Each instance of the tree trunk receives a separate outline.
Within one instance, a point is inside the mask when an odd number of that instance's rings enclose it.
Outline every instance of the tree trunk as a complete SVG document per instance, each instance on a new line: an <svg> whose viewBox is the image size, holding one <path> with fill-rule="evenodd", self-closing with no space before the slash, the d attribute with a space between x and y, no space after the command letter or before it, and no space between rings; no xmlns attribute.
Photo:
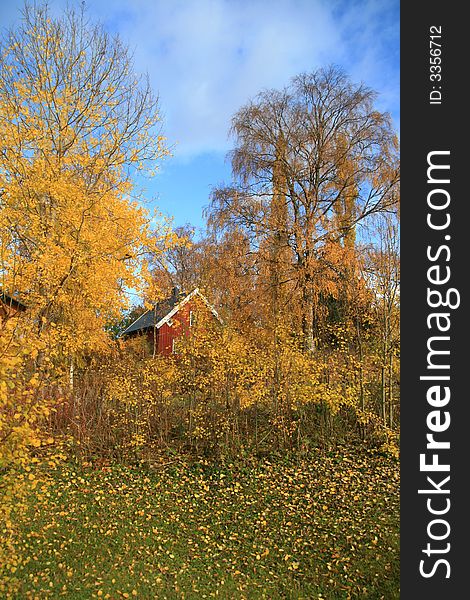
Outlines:
<svg viewBox="0 0 470 600"><path fill-rule="evenodd" d="M393 429L393 352L390 352L389 363L389 423L390 429Z"/></svg>
<svg viewBox="0 0 470 600"><path fill-rule="evenodd" d="M387 424L386 413L386 397L385 374L385 366L386 365L382 364L381 371L381 403L382 417L383 423L386 427Z"/></svg>
<svg viewBox="0 0 470 600"><path fill-rule="evenodd" d="M302 293L303 299L302 329L303 347L305 352L313 353L315 348L313 319L314 311L314 306L313 295L305 286Z"/></svg>
<svg viewBox="0 0 470 600"><path fill-rule="evenodd" d="M69 382L70 390L73 391L74 387L74 358L72 355L70 359L69 372Z"/></svg>
<svg viewBox="0 0 470 600"><path fill-rule="evenodd" d="M363 365L363 350L361 334L359 324L356 318L356 330L358 346L359 354L359 379L360 407L363 414L364 414L365 410L364 380ZM361 439L365 439L365 429L363 424L359 424L360 434Z"/></svg>

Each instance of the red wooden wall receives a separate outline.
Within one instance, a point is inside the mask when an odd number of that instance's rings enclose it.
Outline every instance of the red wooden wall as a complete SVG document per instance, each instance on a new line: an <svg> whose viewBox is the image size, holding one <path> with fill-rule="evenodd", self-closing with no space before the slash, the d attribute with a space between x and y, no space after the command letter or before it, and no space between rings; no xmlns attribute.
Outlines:
<svg viewBox="0 0 470 600"><path fill-rule="evenodd" d="M195 308L194 304L190 301L189 301L167 322L162 325L157 331L157 353L166 356L173 354L173 340L177 340L181 335L189 335L190 327L190 314ZM149 331L149 340L153 348L153 331Z"/></svg>

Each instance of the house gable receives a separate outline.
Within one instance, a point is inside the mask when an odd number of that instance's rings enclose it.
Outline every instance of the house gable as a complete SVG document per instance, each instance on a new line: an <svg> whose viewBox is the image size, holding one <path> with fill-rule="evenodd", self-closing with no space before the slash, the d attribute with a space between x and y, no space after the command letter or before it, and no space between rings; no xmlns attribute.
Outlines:
<svg viewBox="0 0 470 600"><path fill-rule="evenodd" d="M200 292L198 287L189 294L182 300L164 317L156 324L156 327L159 328L170 321L183 307L196 297L200 298L218 321L222 322L216 310Z"/></svg>
<svg viewBox="0 0 470 600"><path fill-rule="evenodd" d="M216 310L200 292L198 288L196 288L177 302L175 294L169 299L160 303L140 316L124 330L120 337L125 337L139 334L146 334L153 354L170 355L175 351L175 341L182 336L188 336L193 323L193 315L200 311L201 306L208 310L218 322L223 323ZM162 307L168 309L163 315Z"/></svg>

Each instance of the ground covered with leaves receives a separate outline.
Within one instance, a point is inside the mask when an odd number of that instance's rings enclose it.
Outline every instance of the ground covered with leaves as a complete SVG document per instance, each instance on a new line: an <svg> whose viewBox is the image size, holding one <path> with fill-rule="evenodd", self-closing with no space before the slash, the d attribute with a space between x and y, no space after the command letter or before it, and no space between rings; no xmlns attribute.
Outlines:
<svg viewBox="0 0 470 600"><path fill-rule="evenodd" d="M45 475L47 482L38 484L30 497L27 510L15 515L18 536L15 542L21 561L5 566L1 574L3 593L14 584L17 589L12 598L118 599L123 598L255 598L336 599L361 598L390 600L399 596L399 462L371 451L342 448L332 452L317 452L305 459L272 458L254 462L226 462L215 465L206 461L167 460L153 468L87 464L79 466L69 463Z"/></svg>

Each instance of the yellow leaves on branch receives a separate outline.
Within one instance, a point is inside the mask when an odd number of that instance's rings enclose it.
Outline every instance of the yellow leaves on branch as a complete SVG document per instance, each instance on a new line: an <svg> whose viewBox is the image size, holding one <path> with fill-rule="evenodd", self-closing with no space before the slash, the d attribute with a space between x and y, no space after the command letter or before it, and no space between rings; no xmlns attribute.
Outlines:
<svg viewBox="0 0 470 600"><path fill-rule="evenodd" d="M38 402L39 387L41 383L40 377L34 368L34 361L30 358L42 349L42 344L25 330L18 341L13 319L0 325L0 469L8 468L13 464L25 465L29 459L28 448L41 446L41 438L38 427L41 420L50 413L46 402Z"/></svg>
<svg viewBox="0 0 470 600"><path fill-rule="evenodd" d="M135 200L139 196L132 179L137 170L145 167L151 173L167 153L159 127L158 103L145 78L135 81L134 68L128 52L119 39L111 39L102 27L90 25L85 14L67 10L62 17L52 18L46 5L26 5L19 28L2 35L0 48L0 292L18 300L27 308L20 316L0 321L0 470L9 471L15 486L15 466L27 468L31 450L37 452L52 439L41 432L50 412L64 399L64 376L73 383L73 369L82 355L106 346L109 340L104 327L126 307L128 289L140 290L147 282L146 253L159 253L158 239L168 237L168 225L154 217ZM32 487L36 481L24 479Z"/></svg>
<svg viewBox="0 0 470 600"><path fill-rule="evenodd" d="M177 352L170 357L142 358L142 346L148 343L145 336L125 342L121 357L114 357L100 371L99 375L106 384L102 409L113 422L113 447L129 452L150 448L154 442L178 430L182 439L199 447L214 448L224 444L228 446L233 436L239 436L241 428L253 426L257 415L265 423L269 418L270 430L286 441L294 436L300 421L310 418L321 408L334 415L342 408L358 409L358 388L349 364L342 364L342 349L328 358L303 352L300 340L280 326L275 338L255 328L248 337L228 325L223 326L199 313L190 335L178 338Z"/></svg>
<svg viewBox="0 0 470 600"><path fill-rule="evenodd" d="M2 192L0 208L0 232L2 287L11 293L19 293L29 309L28 317L39 322L39 334L49 337L50 345L59 347L64 356L105 344L104 325L118 315L126 302L126 289L141 289L149 279L144 258L147 252L160 252L155 240L165 237L172 243L167 226L155 221L146 210L131 198L136 196L132 178L134 171L146 167L152 172L167 153L158 125L159 118L157 101L145 79L135 80L132 63L127 50L118 39L112 39L99 27L90 27L83 15L69 10L59 19L52 19L46 6L26 6L24 19L18 30L6 35L1 48L3 59L0 68L0 185Z"/></svg>

